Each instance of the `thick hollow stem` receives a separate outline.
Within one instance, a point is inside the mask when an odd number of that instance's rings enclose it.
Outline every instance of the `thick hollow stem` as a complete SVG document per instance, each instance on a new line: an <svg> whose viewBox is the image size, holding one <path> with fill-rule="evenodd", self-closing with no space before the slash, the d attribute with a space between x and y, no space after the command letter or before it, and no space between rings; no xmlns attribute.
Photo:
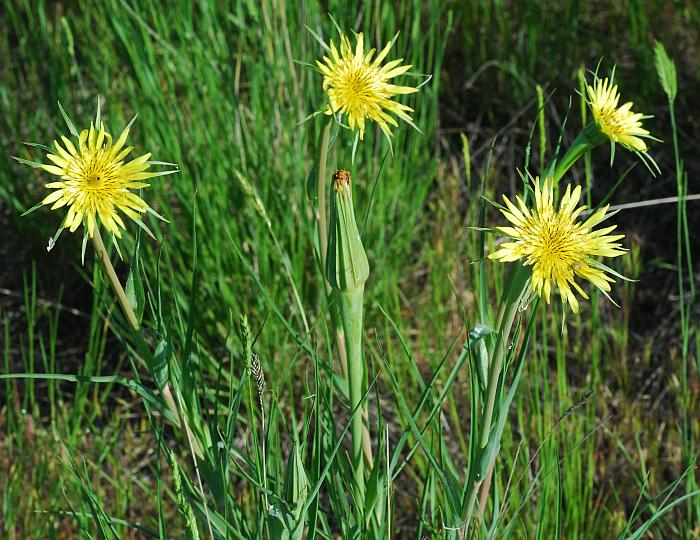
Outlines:
<svg viewBox="0 0 700 540"><path fill-rule="evenodd" d="M365 464L370 470L373 466L373 457L370 434L368 429L369 423L368 412L365 406L363 413L364 422L363 425L363 448ZM340 325L336 329L336 338L338 345L338 351L340 363L341 373L344 379L348 381L348 366L344 331Z"/></svg>
<svg viewBox="0 0 700 540"><path fill-rule="evenodd" d="M355 485L359 501L364 501L365 489L365 474L363 448L364 428L364 407L361 403L364 393L363 385L364 375L364 367L362 353L362 331L364 286L355 290L344 292L339 292L340 312L345 334L345 340L348 365L348 376L350 407L354 413L351 420L352 448L351 458Z"/></svg>
<svg viewBox="0 0 700 540"><path fill-rule="evenodd" d="M333 325L335 328L340 371L344 379L348 380L348 366L345 341L345 334L341 324L339 322L339 315L336 303L334 303L329 309ZM331 291L330 294L338 294L334 291ZM327 282L326 283L327 290L330 288Z"/></svg>
<svg viewBox="0 0 700 540"><path fill-rule="evenodd" d="M555 182L558 182L569 170L579 158L594 148L605 142L606 138L599 130L594 123L590 123L584 129L576 138L570 146L562 158L549 164L541 175L544 178L552 176Z"/></svg>

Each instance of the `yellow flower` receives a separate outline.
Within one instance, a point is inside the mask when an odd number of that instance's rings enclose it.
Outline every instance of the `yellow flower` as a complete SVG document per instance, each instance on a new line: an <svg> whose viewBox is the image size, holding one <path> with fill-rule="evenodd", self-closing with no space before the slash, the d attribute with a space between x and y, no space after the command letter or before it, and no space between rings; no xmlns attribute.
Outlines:
<svg viewBox="0 0 700 540"><path fill-rule="evenodd" d="M603 79L596 77L592 86L587 84L588 102L594 117L595 122L601 132L610 139L612 143L619 143L628 150L645 153L648 147L642 137L650 138L649 130L642 128L641 120L645 117L640 113L634 113L631 109L634 103L628 102L618 107L620 96L617 85L607 78Z"/></svg>
<svg viewBox="0 0 700 540"><path fill-rule="evenodd" d="M98 220L108 231L121 238L120 228L125 229L125 225L118 212L140 223L141 215L150 208L139 196L128 190L149 187L143 180L165 173L148 172L150 152L125 163L124 160L134 147L125 146L130 127L130 123L114 143L101 122L98 131L91 122L90 130L84 129L78 137L77 146L66 137L62 136L63 147L54 140L55 153L48 153L47 157L54 164L42 164L41 169L60 177L60 181L48 183L45 187L55 190L41 201L42 205L51 205L52 210L67 206L68 210L61 228L73 232L82 224L86 225L88 234L91 238Z"/></svg>
<svg viewBox="0 0 700 540"><path fill-rule="evenodd" d="M536 178L534 208L529 209L518 195L515 206L506 196L503 196L507 209L501 209L502 213L513 226L497 227L498 231L515 240L504 244L488 258L508 262L522 260L523 264L532 267L531 289L549 303L552 285L555 284L563 301L569 304L574 312L578 312L578 302L571 288L585 298L589 297L575 281L575 276L589 281L607 295L614 280L605 274L611 270L592 257L618 257L626 252L618 241L625 235L608 235L615 229L615 225L594 231L593 227L605 219L608 206L599 209L582 222L576 220L579 215L587 206L576 207L581 197L581 186L572 190L569 184L557 210L553 199L553 180L550 176L543 182Z"/></svg>
<svg viewBox="0 0 700 540"><path fill-rule="evenodd" d="M324 56L323 62L316 61L323 76L323 89L328 94L329 104L324 111L327 114L339 114L348 116L349 127L352 131L359 130L360 140L364 137L365 123L367 119L375 121L387 136L391 136L390 126L399 126L389 112L413 126L409 113L414 109L391 100L395 95L415 93L418 88L389 84L389 80L402 74L411 69L411 65L400 65L403 59L393 60L382 66L381 62L385 59L394 41L389 42L373 61L375 48L365 54L363 34L357 36L356 46L353 52L349 39L344 34L340 35L340 52L332 41L328 50L330 57Z"/></svg>

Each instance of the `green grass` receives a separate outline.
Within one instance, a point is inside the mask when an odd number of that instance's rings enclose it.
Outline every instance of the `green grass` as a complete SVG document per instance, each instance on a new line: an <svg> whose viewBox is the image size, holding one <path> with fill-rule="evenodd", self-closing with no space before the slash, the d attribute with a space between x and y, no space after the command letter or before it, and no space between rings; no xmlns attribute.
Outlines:
<svg viewBox="0 0 700 540"><path fill-rule="evenodd" d="M479 291L479 234L468 228L479 223L481 187L489 199L520 190L525 149L535 124L529 168L536 173L553 156L571 95L572 105L562 137L567 144L582 126L578 70L616 64L623 94L656 118L648 121L653 133L666 142L651 148L663 171L656 181L638 165L612 199L616 203L698 191L691 116L699 75L691 51L699 45L700 15L694 3L630 2L618 8L578 3L429 2L303 3L279 1L187 2L118 1L61 3L14 1L0 11L0 205L2 229L0 310L2 373L50 373L68 378L0 379L0 536L11 538L183 537L188 503L198 520L200 538L209 538L209 525L224 538L266 538L263 485L282 497L291 449L297 443L312 490L329 466L307 523L319 538L349 537L353 519L347 481L349 441L340 443L349 418L340 378L332 376L335 353L314 246L316 235L307 189L323 118L300 122L323 104L318 74L296 61L314 63L321 50L306 26L328 38L334 31L326 10L345 28L361 29L376 46L399 34L394 53L433 79L408 100L422 133L398 128L391 157L386 141L372 128L358 149L354 166L356 213L372 271L365 292L365 351L370 376L369 409L377 457L392 452L391 519L376 515L377 524L391 523L390 536L448 538L445 493L431 460L463 479L469 461L469 360L455 370L467 334L503 287L504 273L495 263L485 263L488 292ZM563 334L560 311L542 306L497 463L496 489L506 505L486 511L500 516L493 538L626 538L654 518L649 538L697 538L700 499L689 497L664 513L668 505L697 489L698 407L698 310L694 303L697 263L690 248L697 212L689 205L654 207L659 227L650 227L636 209L619 214L620 226L637 247L614 267L639 283L619 283L613 292L620 310L595 293L580 316L567 315ZM40 155L20 141L48 142L65 130L56 101L81 125L91 120L99 94L107 127L116 132L137 112L131 143L160 160L179 163L181 173L157 179L143 195L169 222L150 221L160 241L141 238L138 256L149 299L145 311L148 344L169 343L171 368L191 395L202 430L220 438L231 459L202 465L199 472L206 489L206 509L183 433L153 418L154 407L135 391L156 388L150 377L134 387L132 365L146 356L126 347L134 341L90 252L80 266L80 236L64 233L50 254L44 248L60 222L59 214L44 208L22 219L19 215L42 198L47 176L10 160ZM635 158L619 150L612 169L605 149L575 167L573 178L588 187L593 202L605 195ZM263 469L260 408L245 365L250 360L240 336L240 315L247 315L265 380L266 462ZM680 70L673 123L654 68L651 35L665 43ZM116 268L125 280L136 248L132 236L120 245L126 260ZM175 489L168 447L182 469L183 489ZM351 146L336 147L338 166L350 166ZM412 426L408 415L427 396ZM464 159L462 133L468 136L469 159ZM426 428L418 445L413 428ZM538 114L538 83L545 109ZM488 208L487 222L500 219ZM679 134L678 158L672 147Z"/></svg>

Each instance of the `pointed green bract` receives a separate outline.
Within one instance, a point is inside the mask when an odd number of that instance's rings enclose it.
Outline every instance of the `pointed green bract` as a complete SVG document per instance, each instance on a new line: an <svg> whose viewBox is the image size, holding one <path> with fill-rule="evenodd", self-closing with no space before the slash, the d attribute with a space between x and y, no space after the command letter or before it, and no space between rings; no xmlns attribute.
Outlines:
<svg viewBox="0 0 700 540"><path fill-rule="evenodd" d="M331 202L331 212L329 230L329 243L326 272L328 281L334 289L342 292L355 290L363 286L369 276L369 263L362 243L354 214L350 172L340 169L333 175L333 196Z"/></svg>

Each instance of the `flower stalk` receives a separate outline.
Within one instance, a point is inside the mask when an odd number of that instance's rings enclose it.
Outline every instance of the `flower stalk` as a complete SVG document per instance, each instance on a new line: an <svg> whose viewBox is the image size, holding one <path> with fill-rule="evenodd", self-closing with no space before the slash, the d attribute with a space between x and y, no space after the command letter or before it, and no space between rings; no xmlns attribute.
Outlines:
<svg viewBox="0 0 700 540"><path fill-rule="evenodd" d="M319 153L317 169L316 190L318 210L318 224L319 244L321 267L325 269L327 256L328 240L327 216L326 209L327 204L326 202L327 186L326 182L327 168L327 161L330 138L330 132L333 121L329 120L324 127L322 132Z"/></svg>
<svg viewBox="0 0 700 540"><path fill-rule="evenodd" d="M112 264L108 253L101 236L99 227L95 227L92 238L92 242L98 257L107 275L112 288L124 314L133 330L140 333L141 327L139 321ZM166 381L161 390L163 396L167 407L178 420L177 426L185 425L186 434L196 454L201 457L203 454L199 442L192 432L187 421L176 404L168 382Z"/></svg>
<svg viewBox="0 0 700 540"><path fill-rule="evenodd" d="M95 227L92 238L92 242L99 259L106 272L113 290L125 316L134 331L140 331L140 324L117 275L115 271L101 236L99 227Z"/></svg>
<svg viewBox="0 0 700 540"><path fill-rule="evenodd" d="M590 255L605 256L616 256L624 253L615 242L622 236L605 236L590 230L605 217L606 208L599 210L583 224L577 225L574 220L580 210L573 210L580 197L580 189L568 188L558 211L553 205L552 189L580 158L610 139L596 120L586 126L559 160L554 160L543 170L542 177L546 179L542 185L537 179L535 189L535 210L526 210L524 200L518 199L518 207L505 200L508 208L503 212L516 227L499 227L500 232L508 236L517 233L516 243L502 244L501 249L489 256L509 263L521 259L533 268L532 272L520 262L510 275L496 324L498 335L489 355L489 367L485 399L481 411L479 444L475 458L477 462L471 467L468 482L468 495L463 507L465 520L461 535L466 539L478 498L481 515L485 510L497 453L487 451L487 447L498 447L503 429L497 429L498 419L497 408L504 405L498 401L498 387L505 380L506 356L520 306L530 294L543 295L548 302L551 288L549 281L555 276L568 275L569 269L553 260L546 259L548 251L542 253L543 261L537 262L537 253L520 254L521 250L527 250L517 228L533 220L534 227L531 233L541 233L550 228L561 236L566 224L570 233L570 243L575 253L586 252ZM599 267L587 257L574 269L605 293L609 290L609 279ZM569 281L561 278L557 282L563 300L569 303L574 311L578 311L578 305L569 287ZM542 273L542 262L547 262L551 267L549 272ZM589 243L580 246L573 241L585 237ZM539 216L542 211L541 223L535 223L534 218ZM574 283L577 292L584 292ZM558 244L556 253L563 247ZM609 233L614 227L603 231ZM573 284L573 271L570 279ZM517 384L517 377L512 384Z"/></svg>
<svg viewBox="0 0 700 540"><path fill-rule="evenodd" d="M500 309L497 322L498 336L489 361L489 369L486 390L486 401L482 410L482 417L480 421L479 453L477 457L480 461L485 458L489 461L471 469L469 479L470 484L469 495L466 505L466 514L464 536L466 538L468 527L472 517L479 492L482 486L488 491L496 455L490 457L486 456L486 449L492 437L500 439L501 433L493 431L494 423L493 419L497 401L497 391L502 373L507 351L507 344L510 340L513 327L517 314L524 299L527 294L529 285L528 272L522 265L518 265L511 276L509 287ZM486 498L483 493L481 499L485 502ZM487 471L485 475L477 471Z"/></svg>
<svg viewBox="0 0 700 540"><path fill-rule="evenodd" d="M351 426L352 444L351 460L354 484L358 501L364 501L365 489L364 442L366 427L364 423L365 407L362 401L365 390L365 369L362 352L363 312L364 285L369 275L369 265L356 222L353 207L350 172L340 169L333 176L333 196L331 204L328 256L326 270L327 279L336 294L345 340L345 349L348 366L348 379L350 408L352 412Z"/></svg>
<svg viewBox="0 0 700 540"><path fill-rule="evenodd" d="M319 249L321 268L325 270L327 257L328 243L327 199L328 187L326 182L328 154L330 143L330 133L333 123L332 119L325 124L321 135L317 168L316 188ZM345 339L336 306L331 302L329 309L332 323L335 329L341 375L347 379L347 361L345 351ZM324 274L323 278L326 295L330 301L333 293Z"/></svg>
<svg viewBox="0 0 700 540"><path fill-rule="evenodd" d="M590 122L575 139L562 158L552 161L546 168L541 176L544 178L553 177L555 184L563 177L579 158L596 147L602 145L607 139L594 122Z"/></svg>

